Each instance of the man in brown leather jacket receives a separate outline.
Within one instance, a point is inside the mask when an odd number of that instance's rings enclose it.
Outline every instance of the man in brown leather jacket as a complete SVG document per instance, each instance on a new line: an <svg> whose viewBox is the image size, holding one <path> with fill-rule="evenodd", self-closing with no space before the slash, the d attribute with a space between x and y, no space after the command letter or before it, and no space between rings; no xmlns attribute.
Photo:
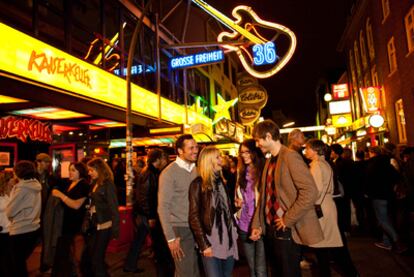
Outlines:
<svg viewBox="0 0 414 277"><path fill-rule="evenodd" d="M265 237L269 263L271 267L271 276L300 276L300 249L298 244L307 245L313 244L323 240L323 235L314 207L318 194L317 188L306 164L297 152L289 149L280 143L280 135L279 128L272 120L265 120L254 126L253 135L257 145L264 154L272 154L267 160L263 171L261 183L259 189L259 206L253 218L251 240L258 240L263 233Z"/></svg>

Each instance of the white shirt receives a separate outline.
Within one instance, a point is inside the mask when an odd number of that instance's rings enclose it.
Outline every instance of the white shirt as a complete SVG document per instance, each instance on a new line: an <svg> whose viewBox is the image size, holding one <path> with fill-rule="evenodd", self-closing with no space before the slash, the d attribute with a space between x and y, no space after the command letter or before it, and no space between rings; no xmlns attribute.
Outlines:
<svg viewBox="0 0 414 277"><path fill-rule="evenodd" d="M185 161L178 156L177 155L176 161L175 161L179 167L180 167L186 170L186 171L191 172L195 166L195 163L189 163Z"/></svg>

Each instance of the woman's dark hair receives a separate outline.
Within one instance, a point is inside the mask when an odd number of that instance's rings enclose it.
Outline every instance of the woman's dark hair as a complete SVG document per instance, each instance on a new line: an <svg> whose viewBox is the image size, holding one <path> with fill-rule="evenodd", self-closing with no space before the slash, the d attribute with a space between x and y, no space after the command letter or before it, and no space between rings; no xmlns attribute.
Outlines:
<svg viewBox="0 0 414 277"><path fill-rule="evenodd" d="M114 178L113 173L111 169L107 163L101 158L94 158L88 162L87 166L93 168L97 171L98 175L98 177L96 181L99 185L101 185L106 181L114 182Z"/></svg>
<svg viewBox="0 0 414 277"><path fill-rule="evenodd" d="M27 160L22 160L18 162L17 162L15 166L14 167L14 172L16 176L20 179L26 180L33 179L37 177L37 172L35 166L36 165L32 162Z"/></svg>
<svg viewBox="0 0 414 277"><path fill-rule="evenodd" d="M316 152L319 156L324 156L325 154L327 149L325 144L322 140L314 139L310 139L305 143L310 146L310 148Z"/></svg>
<svg viewBox="0 0 414 277"><path fill-rule="evenodd" d="M247 183L246 177L246 173L247 167L242 158L241 154L240 154L242 146L246 147L250 153L252 162L253 169L254 179L259 180L264 166L265 158L261 150L257 146L256 148L256 143L254 139L250 139L243 141L240 145L239 149L238 164L238 177L237 181L239 186L243 189L246 189Z"/></svg>
<svg viewBox="0 0 414 277"><path fill-rule="evenodd" d="M79 178L81 179L88 180L89 177L88 174L87 166L82 162L73 162L69 164L72 166L72 164L79 173Z"/></svg>

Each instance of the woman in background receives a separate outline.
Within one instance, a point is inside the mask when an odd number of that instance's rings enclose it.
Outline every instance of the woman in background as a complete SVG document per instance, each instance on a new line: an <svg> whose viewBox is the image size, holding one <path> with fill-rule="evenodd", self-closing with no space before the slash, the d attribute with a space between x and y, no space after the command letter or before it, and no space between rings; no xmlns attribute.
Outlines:
<svg viewBox="0 0 414 277"><path fill-rule="evenodd" d="M85 212L85 203L89 193L88 174L86 165L80 162L78 162L69 164L69 180L72 182L67 186L60 189L52 189L52 195L62 200L64 212L61 236L59 237L56 249L54 263L52 272L52 276L72 276L76 271L73 249L75 236L81 231L81 227Z"/></svg>
<svg viewBox="0 0 414 277"><path fill-rule="evenodd" d="M195 179L190 185L189 194L190 205L189 212L189 220L190 226L195 236L198 247L202 254L202 259L206 276L211 277L231 276L233 270L235 259L238 259L237 240L237 233L230 207L230 202L224 184L222 174L222 158L220 152L217 148L209 146L203 149L200 153L198 160L198 169L200 176Z"/></svg>
<svg viewBox="0 0 414 277"><path fill-rule="evenodd" d="M249 236L251 232L251 222L258 203L258 188L265 159L262 151L258 148L256 146L255 140L251 139L242 142L239 149L238 166L237 180L235 202L236 208L240 209L237 213L237 220L240 238L241 240L249 267L251 277L267 276L264 242L262 238L256 241L249 240Z"/></svg>
<svg viewBox="0 0 414 277"><path fill-rule="evenodd" d="M116 188L114 182L113 174L110 168L102 158L95 158L87 163L88 173L92 181L92 190L90 194L91 204L89 212L91 216L93 225L92 232L86 239L86 247L82 256L82 263L85 276L109 276L106 268L105 259L106 249L111 238L117 238L119 235L119 222L118 203L116 193Z"/></svg>
<svg viewBox="0 0 414 277"><path fill-rule="evenodd" d="M6 214L10 221L9 229L10 239L10 244L12 263L12 276L16 276L23 277L28 276L26 261L34 250L37 240L39 236L41 207L41 194L42 186L36 178L37 174L35 166L31 161L22 160L17 163L14 168L14 174L17 179L17 183L12 189L9 203L6 210Z"/></svg>

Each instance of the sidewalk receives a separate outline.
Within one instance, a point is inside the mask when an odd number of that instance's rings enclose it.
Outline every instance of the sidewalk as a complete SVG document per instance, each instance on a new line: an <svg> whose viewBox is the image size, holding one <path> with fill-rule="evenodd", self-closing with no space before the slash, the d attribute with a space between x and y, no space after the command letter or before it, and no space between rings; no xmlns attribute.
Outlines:
<svg viewBox="0 0 414 277"><path fill-rule="evenodd" d="M393 276L397 277L410 276L414 276L414 254L412 250L402 255L394 254L393 252L381 249L374 246L374 239L362 236L360 237L350 237L348 242L352 258L361 276L366 277ZM143 254L138 263L139 267L145 269L145 272L138 274L124 273L122 269L123 267L123 261L127 252L108 253L106 258L109 268L109 272L111 276L138 276L147 277L156 276L156 270L152 259L148 257L150 251L146 250ZM29 276L43 276L47 277L51 274L40 274L38 270L40 258L40 248L38 246L28 261ZM233 276L249 276L249 271L245 260L237 261L233 274ZM302 277L308 277L315 276L316 265L312 265L311 269L306 270L302 270ZM80 257L80 252L82 248L82 239L78 238L76 245L76 255L78 260ZM333 270L332 277L341 276Z"/></svg>

